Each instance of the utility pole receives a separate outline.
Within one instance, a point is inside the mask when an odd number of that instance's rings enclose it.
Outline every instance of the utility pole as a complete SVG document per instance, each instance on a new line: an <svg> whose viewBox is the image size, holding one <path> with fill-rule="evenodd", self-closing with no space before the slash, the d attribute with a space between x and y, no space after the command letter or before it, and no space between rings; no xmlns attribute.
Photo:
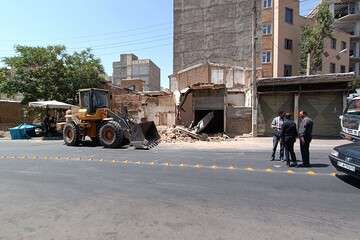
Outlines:
<svg viewBox="0 0 360 240"><path fill-rule="evenodd" d="M252 133L253 137L257 137L257 86L257 82L256 75L257 71L256 62L257 57L256 52L257 29L257 8L256 4L257 0L253 0L252 15Z"/></svg>
<svg viewBox="0 0 360 240"><path fill-rule="evenodd" d="M309 52L307 55L307 64L306 75L309 76L311 72L311 55Z"/></svg>

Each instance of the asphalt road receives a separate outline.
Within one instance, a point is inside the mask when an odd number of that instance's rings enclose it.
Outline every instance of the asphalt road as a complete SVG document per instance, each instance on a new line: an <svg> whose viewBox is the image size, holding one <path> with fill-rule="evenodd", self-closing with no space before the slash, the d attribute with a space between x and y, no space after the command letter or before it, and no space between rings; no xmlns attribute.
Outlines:
<svg viewBox="0 0 360 240"><path fill-rule="evenodd" d="M313 167L309 169L295 169L290 171L281 163L268 161L269 156L267 140L263 140L231 144L230 143L201 145L191 144L180 145L164 144L149 151L137 151L130 149L111 150L98 147L86 147L73 148L64 146L61 142L21 141L17 142L0 141L0 239L158 239L215 239L360 239L359 231L360 221L360 182L341 175L335 176L333 168L329 164L327 156L332 147L343 142L335 141L315 141L312 148Z"/></svg>

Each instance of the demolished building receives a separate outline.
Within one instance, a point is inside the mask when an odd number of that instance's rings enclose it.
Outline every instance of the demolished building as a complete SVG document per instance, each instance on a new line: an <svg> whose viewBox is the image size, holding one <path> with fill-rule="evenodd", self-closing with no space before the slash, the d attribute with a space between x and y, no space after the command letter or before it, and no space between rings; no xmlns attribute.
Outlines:
<svg viewBox="0 0 360 240"><path fill-rule="evenodd" d="M153 121L158 126L165 126L170 127L175 125L175 105L172 93L165 91L135 91L131 89L122 87L115 85L111 84L107 84L103 87L111 92L111 109L116 112L123 114L127 114L136 121L139 122L146 119L146 120Z"/></svg>
<svg viewBox="0 0 360 240"><path fill-rule="evenodd" d="M180 71L174 74L169 77L171 91L174 92L177 107L176 118L176 124L191 127L198 124L207 114L213 113L213 117L204 131L211 134L224 132L230 135L239 135L251 133L251 93L250 89L251 85L251 69L228 65L211 63L198 64Z"/></svg>

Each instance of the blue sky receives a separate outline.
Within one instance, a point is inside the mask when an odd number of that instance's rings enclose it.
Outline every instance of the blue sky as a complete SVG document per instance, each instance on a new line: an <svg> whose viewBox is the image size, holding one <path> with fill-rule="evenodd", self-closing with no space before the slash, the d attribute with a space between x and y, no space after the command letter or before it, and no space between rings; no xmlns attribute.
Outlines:
<svg viewBox="0 0 360 240"><path fill-rule="evenodd" d="M172 0L70 0L1 0L0 17L0 58L14 54L13 45L22 44L36 46L44 46L52 44L64 44L70 52L90 47L94 49L94 53L101 59L107 73L112 75L112 62L118 59L121 53L133 52L141 58L151 58L161 69L161 85L167 88L168 82L167 76L172 73L172 26L173 14L172 9L173 5ZM310 0L302 0L302 12L308 12L318 1Z"/></svg>

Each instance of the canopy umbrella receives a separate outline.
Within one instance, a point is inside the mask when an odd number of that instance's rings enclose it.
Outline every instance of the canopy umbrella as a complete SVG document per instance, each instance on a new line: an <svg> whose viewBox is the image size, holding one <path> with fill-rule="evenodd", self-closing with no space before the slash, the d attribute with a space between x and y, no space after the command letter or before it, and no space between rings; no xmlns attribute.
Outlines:
<svg viewBox="0 0 360 240"><path fill-rule="evenodd" d="M65 103L57 101L38 101L36 102L31 102L29 103L29 107L39 108L52 109L69 109L74 105L72 105Z"/></svg>

